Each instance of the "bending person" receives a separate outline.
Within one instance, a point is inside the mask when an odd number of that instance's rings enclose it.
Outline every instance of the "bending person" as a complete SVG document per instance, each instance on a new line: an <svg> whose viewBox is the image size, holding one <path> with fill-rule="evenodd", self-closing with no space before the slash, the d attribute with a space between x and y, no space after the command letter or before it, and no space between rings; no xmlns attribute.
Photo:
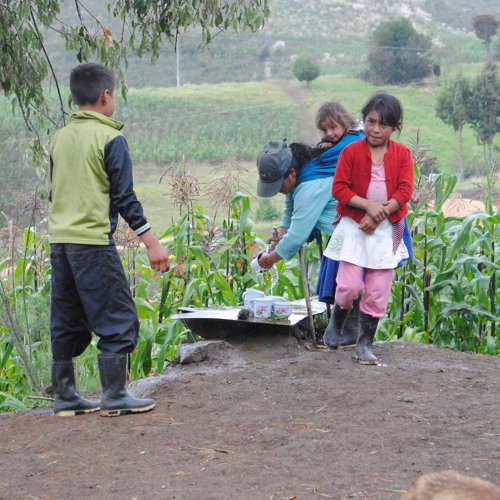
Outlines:
<svg viewBox="0 0 500 500"><path fill-rule="evenodd" d="M292 143L289 148L284 141L271 141L258 156L257 163L259 175L257 194L262 197L271 197L281 193L285 195L285 208L278 232L280 240L270 247L270 251L261 255L258 261L262 269L270 269L276 262L293 258L314 233L324 232L329 236L333 233L337 202L332 196L332 186L337 163L341 152L348 145L364 137L364 133L354 115L337 101L328 101L323 104L318 111L316 119L317 128L322 132L323 138L316 148L311 148L298 143ZM339 264L323 256L320 269L317 292L321 301L333 303L336 266ZM358 333L358 321L356 303L344 327L344 336L341 341L342 346L355 344Z"/></svg>

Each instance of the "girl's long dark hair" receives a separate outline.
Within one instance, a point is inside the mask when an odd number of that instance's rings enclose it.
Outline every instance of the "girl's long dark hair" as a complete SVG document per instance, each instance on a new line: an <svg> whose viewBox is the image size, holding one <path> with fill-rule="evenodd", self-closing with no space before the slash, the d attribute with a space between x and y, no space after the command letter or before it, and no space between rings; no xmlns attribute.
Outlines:
<svg viewBox="0 0 500 500"><path fill-rule="evenodd" d="M308 145L304 143L291 143L289 146L292 152L293 156L292 163L292 167L296 169L297 173L299 173L302 166L329 149L328 147L313 147Z"/></svg>
<svg viewBox="0 0 500 500"><path fill-rule="evenodd" d="M400 101L394 96L383 91L380 91L371 96L363 108L362 111L363 123L368 115L372 110L378 111L381 121L386 124L401 132L403 124L403 108Z"/></svg>

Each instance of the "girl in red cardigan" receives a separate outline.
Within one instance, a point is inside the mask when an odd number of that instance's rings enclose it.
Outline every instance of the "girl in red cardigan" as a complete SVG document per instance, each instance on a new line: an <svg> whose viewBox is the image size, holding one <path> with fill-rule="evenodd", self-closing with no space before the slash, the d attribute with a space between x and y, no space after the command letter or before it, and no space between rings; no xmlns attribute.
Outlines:
<svg viewBox="0 0 500 500"><path fill-rule="evenodd" d="M407 204L412 197L414 168L411 152L406 146L391 140L392 133L402 129L403 109L398 99L390 94L381 92L372 96L362 110L366 138L348 145L341 154L337 167L332 190L333 195L338 201L336 227L325 253L327 257L340 261L333 315L333 336L342 338L342 328L354 301L364 292L360 305L360 333L357 340L356 357L361 364L377 364L377 359L371 349L379 319L385 315L390 295L394 269L401 260L408 257L408 251L402 239L404 227L404 217L408 211Z"/></svg>

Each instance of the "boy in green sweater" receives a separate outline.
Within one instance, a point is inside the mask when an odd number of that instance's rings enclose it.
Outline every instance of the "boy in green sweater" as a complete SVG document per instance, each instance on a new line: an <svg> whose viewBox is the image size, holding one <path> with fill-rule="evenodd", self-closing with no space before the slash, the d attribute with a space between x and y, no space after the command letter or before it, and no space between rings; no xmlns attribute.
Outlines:
<svg viewBox="0 0 500 500"><path fill-rule="evenodd" d="M111 118L116 108L116 79L113 73L101 64L87 63L73 69L70 76L70 88L74 102L80 109L71 115L69 124L56 133L50 147L51 200L52 204L49 220L49 238L51 247L52 287L51 315L52 377L55 398L54 413L63 417L100 410L102 416L112 416L151 410L155 404L154 400L133 398L125 389L128 356L138 343L139 321L136 308L113 238L120 215L146 246L151 268L164 273L171 268L167 253L152 231L133 189L132 164L127 143L120 131L123 124ZM103 393L100 403L87 400L79 396L76 390L72 358L82 354L91 341L93 331L99 338L97 346L100 351L98 362Z"/></svg>

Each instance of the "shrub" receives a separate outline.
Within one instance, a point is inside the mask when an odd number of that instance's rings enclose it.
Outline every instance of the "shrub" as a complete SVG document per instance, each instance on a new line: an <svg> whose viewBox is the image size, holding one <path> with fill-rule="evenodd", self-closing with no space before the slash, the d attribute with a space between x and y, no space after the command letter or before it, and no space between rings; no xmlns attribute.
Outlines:
<svg viewBox="0 0 500 500"><path fill-rule="evenodd" d="M306 85L309 89L311 81L312 81L319 77L320 73L320 66L318 63L307 57L300 57L295 60L293 67L293 72L295 77L300 81L306 81Z"/></svg>
<svg viewBox="0 0 500 500"><path fill-rule="evenodd" d="M260 201L255 216L257 221L271 221L277 219L280 215L279 210L273 205L269 199L265 199Z"/></svg>
<svg viewBox="0 0 500 500"><path fill-rule="evenodd" d="M403 18L383 23L373 33L372 41L373 47L367 56L371 70L369 74L369 80L376 84L404 84L420 80L430 75L432 70L432 62L429 55L429 50L431 46L431 40L427 37L416 32L408 19Z"/></svg>

